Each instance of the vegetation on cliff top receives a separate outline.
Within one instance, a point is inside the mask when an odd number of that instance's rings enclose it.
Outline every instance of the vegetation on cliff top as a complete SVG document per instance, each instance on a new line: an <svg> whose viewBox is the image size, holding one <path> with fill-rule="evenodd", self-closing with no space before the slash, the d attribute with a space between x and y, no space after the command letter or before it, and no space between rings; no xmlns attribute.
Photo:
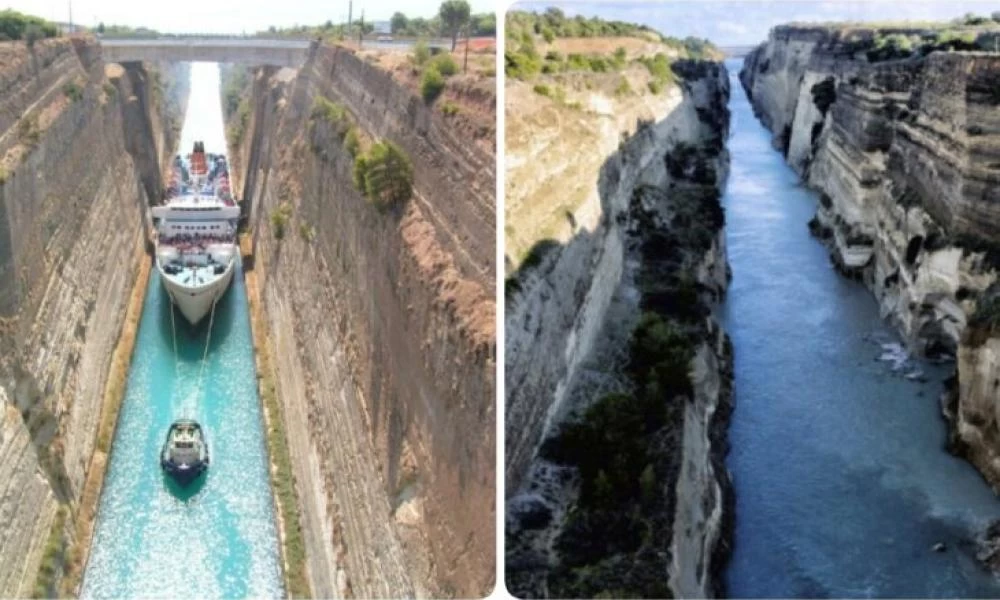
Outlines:
<svg viewBox="0 0 1000 600"><path fill-rule="evenodd" d="M39 17L24 14L10 9L0 11L0 41L25 40L30 44L38 39L56 37L59 33L58 29L55 24Z"/></svg>

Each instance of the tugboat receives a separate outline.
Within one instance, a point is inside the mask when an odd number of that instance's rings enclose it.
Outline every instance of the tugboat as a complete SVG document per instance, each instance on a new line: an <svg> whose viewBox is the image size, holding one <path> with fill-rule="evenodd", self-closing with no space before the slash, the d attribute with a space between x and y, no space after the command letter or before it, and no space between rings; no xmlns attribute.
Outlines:
<svg viewBox="0 0 1000 600"><path fill-rule="evenodd" d="M190 419L179 419L171 424L161 454L161 466L165 472L171 476L182 486L187 485L209 468L209 457L207 441L200 425L197 421Z"/></svg>

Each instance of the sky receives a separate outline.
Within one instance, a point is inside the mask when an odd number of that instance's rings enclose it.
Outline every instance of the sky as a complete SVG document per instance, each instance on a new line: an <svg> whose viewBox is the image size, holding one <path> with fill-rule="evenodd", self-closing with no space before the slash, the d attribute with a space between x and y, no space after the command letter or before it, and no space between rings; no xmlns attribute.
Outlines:
<svg viewBox="0 0 1000 600"><path fill-rule="evenodd" d="M681 0L650 2L627 1L623 2L571 2L556 0L537 2L518 2L513 8L541 11L550 6L557 6L568 15L578 14L646 24L668 36L706 38L720 46L752 45L766 39L769 29L775 25L793 21L948 20L968 13L985 14L1000 10L1000 2L975 0L901 1L761 0Z"/></svg>
<svg viewBox="0 0 1000 600"><path fill-rule="evenodd" d="M318 25L330 20L334 22L347 22L348 0L62 0L0 0L0 9L9 8L59 22L67 22L69 18L69 6L71 1L74 22L93 28L99 23L149 27L163 32L184 33L251 33L265 29L269 26ZM366 21L387 21L394 12L399 11L409 16L430 18L437 13L442 0L399 0L395 2L383 0L353 0L353 16L356 21L363 9ZM468 0L473 13L494 11L496 2L492 0Z"/></svg>

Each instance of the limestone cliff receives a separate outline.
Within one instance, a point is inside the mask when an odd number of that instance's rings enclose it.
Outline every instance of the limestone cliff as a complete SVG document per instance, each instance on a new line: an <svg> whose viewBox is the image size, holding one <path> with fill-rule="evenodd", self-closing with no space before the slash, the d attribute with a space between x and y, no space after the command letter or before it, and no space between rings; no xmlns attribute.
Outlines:
<svg viewBox="0 0 1000 600"><path fill-rule="evenodd" d="M835 263L846 272L862 278L876 296L884 316L894 323L913 348L930 356L957 359L957 384L945 411L954 422L954 448L966 454L996 487L1000 482L1000 439L997 435L998 382L1000 375L993 352L998 334L989 324L989 289L1000 269L1000 101L1000 56L982 52L935 52L932 32L907 29L891 30L790 26L774 28L769 39L748 56L740 77L762 122L774 132L776 145L785 151L789 164L823 195L812 229L828 241ZM907 41L887 59L880 39L890 33L898 39L924 40L920 50L910 51Z"/></svg>
<svg viewBox="0 0 1000 600"><path fill-rule="evenodd" d="M672 68L679 80L661 93L646 94L642 68L625 70L637 94L605 93L600 77L579 82L563 99L541 100L530 84L508 78L506 159L507 205L508 271L505 326L506 434L506 582L511 593L523 597L553 596L589 597L600 591L619 597L707 596L719 593L715 572L726 549L724 508L731 500L724 463L726 426L731 400L731 358L726 337L706 308L723 295L728 281L719 193L729 162L723 143L728 131L728 76L718 63L675 61ZM592 448L590 452L644 457L642 523L648 532L633 540L623 506L609 512L582 509L593 495L582 456L589 452L569 441L594 414L592 407L608 401L631 405L634 396L651 395L654 412L668 414L666 422L628 449ZM639 333L650 321L694 342L679 376L690 383L689 400L678 400L668 385L662 394L648 394L635 370ZM617 525L626 541L593 540L616 515L625 519ZM536 246L523 253L516 250L533 237ZM535 216L518 220L519 209Z"/></svg>
<svg viewBox="0 0 1000 600"><path fill-rule="evenodd" d="M231 143L254 246L253 270L257 273L277 364L278 391L287 424L306 541L310 583L316 596L400 597L406 595L483 596L493 588L495 531L495 318L494 285L495 177L492 144L480 144L464 135L463 114L448 114L421 99L377 65L344 48L318 46L301 69L258 69L249 78L249 105L230 114ZM349 122L352 138L364 146L379 140L393 141L413 161L414 197L402 205L380 210L357 190L353 178L354 158L344 139Z"/></svg>
<svg viewBox="0 0 1000 600"><path fill-rule="evenodd" d="M171 112L161 94L146 84L150 73L139 64L125 68L103 64L99 48L93 40L80 38L37 41L30 50L23 42L0 42L0 349L0 405L4 409L0 425L0 596L10 597L55 591L34 588L43 548L60 504L75 514L94 449L110 363L138 267L148 189L158 189L161 148L168 144L173 131ZM151 157L151 164L143 165L138 155ZM155 134L140 138L137 129ZM71 519L63 521L70 532Z"/></svg>

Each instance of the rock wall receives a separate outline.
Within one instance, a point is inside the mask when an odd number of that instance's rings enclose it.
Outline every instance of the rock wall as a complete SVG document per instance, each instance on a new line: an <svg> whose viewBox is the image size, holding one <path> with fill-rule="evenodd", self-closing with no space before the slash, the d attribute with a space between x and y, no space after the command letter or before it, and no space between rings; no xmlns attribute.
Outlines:
<svg viewBox="0 0 1000 600"><path fill-rule="evenodd" d="M264 69L254 72L248 128L234 152L234 164L243 165L242 194L249 207L254 254L277 361L278 390L287 424L306 541L312 591L318 596L399 597L410 594L488 596L495 577L495 293L495 156L462 138L441 113L399 85L388 74L344 48L314 47L303 69ZM358 192L352 180L353 159L329 122L311 115L318 95L343 106L364 138L392 140L411 157L415 196L404 205L380 211ZM271 216L284 204L291 215L280 239Z"/></svg>
<svg viewBox="0 0 1000 600"><path fill-rule="evenodd" d="M779 27L747 59L740 77L762 122L770 128L794 169L823 194L812 229L828 241L834 261L845 272L862 278L877 298L883 315L896 325L914 350L943 359L957 358L957 382L945 412L953 421L953 448L970 458L996 488L1000 481L1000 440L997 428L998 395L994 384L1000 377L992 350L997 332L970 336L969 322L983 319L1000 266L1000 104L996 83L1000 74L1000 55L975 52L935 52L902 60L872 62L856 49L879 32L822 28Z"/></svg>
<svg viewBox="0 0 1000 600"><path fill-rule="evenodd" d="M692 277L708 299L720 299L729 280L722 231L717 227L701 249L688 240L680 241L675 263L672 251L649 251L661 240L678 236L677 214L709 184L709 201L718 209L718 193L729 163L722 144L728 131L728 77L722 65L699 63L668 96L617 107L614 99L603 99L609 110L581 116L564 115L527 128L533 135L507 142L507 180L524 202L557 202L545 190L586 188L583 202L568 216L573 234L561 242L546 239L508 284L505 328L507 532L506 537L507 586L513 594L526 597L592 594L592 588L552 587L550 575L562 568L556 546L580 488L574 472L539 457L541 443L604 394L629 388L625 357L632 332L642 311L656 311L653 288L681 274ZM662 513L667 537L652 552L674 558L666 569L670 582L661 591L675 596L716 595L717 550L725 533L724 509L731 501L724 464L726 427L731 398L731 361L724 332L709 318L702 322L698 350L691 365L695 396L680 413L657 460L667 472ZM688 183L689 169L671 167L671 157L684 148L712 148L707 160L714 175L694 186ZM598 583L605 592L636 593L620 576L636 566L627 559ZM524 117L519 104L511 104L523 83L508 81L508 128ZM573 148L573 126L602 133L597 141Z"/></svg>
<svg viewBox="0 0 1000 600"><path fill-rule="evenodd" d="M38 41L30 51L22 42L0 42L0 349L0 402L4 411L0 425L0 596L21 597L32 594L42 551L59 504L77 505L94 445L108 371L137 269L133 258L143 237L143 212L149 199L142 181L159 176L141 171L131 152L142 151L154 157L165 136L159 113L145 98L143 66L105 66L96 42L80 38ZM136 138L136 127L159 132L159 137Z"/></svg>

